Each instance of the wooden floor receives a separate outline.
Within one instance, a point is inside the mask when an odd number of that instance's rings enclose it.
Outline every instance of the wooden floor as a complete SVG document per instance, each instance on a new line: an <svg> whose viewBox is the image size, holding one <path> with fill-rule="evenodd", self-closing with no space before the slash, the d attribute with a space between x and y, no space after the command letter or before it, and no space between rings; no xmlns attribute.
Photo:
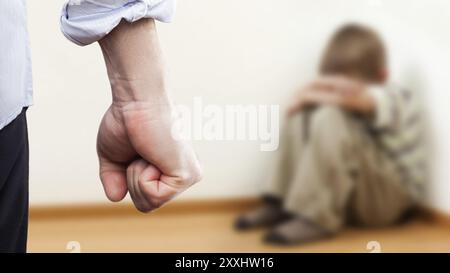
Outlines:
<svg viewBox="0 0 450 273"><path fill-rule="evenodd" d="M390 228L375 230L351 229L345 230L338 236L329 240L293 247L274 247L266 245L261 242L262 230L253 232L237 233L232 228L232 223L237 211L224 211L208 212L207 210L194 213L155 213L147 215L136 213L121 215L108 214L95 216L89 214L85 217L78 215L71 217L31 217L29 235L29 252L70 252L66 248L69 242L74 241L79 243L81 252L369 252L366 245L371 241L376 241L380 244L382 252L450 252L450 231L448 227L430 224L424 220L416 220L404 225Z"/></svg>

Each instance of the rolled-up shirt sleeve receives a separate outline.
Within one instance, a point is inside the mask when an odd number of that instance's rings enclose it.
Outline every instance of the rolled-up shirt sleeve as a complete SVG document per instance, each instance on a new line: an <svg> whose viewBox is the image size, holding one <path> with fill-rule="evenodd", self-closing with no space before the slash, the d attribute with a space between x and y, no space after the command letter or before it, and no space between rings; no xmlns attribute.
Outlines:
<svg viewBox="0 0 450 273"><path fill-rule="evenodd" d="M176 7L176 0L69 0L63 7L60 23L63 34L71 41L82 46L90 44L101 39L109 33L123 20L130 22L134 22L144 18L153 18L162 22L170 22L174 15Z"/></svg>

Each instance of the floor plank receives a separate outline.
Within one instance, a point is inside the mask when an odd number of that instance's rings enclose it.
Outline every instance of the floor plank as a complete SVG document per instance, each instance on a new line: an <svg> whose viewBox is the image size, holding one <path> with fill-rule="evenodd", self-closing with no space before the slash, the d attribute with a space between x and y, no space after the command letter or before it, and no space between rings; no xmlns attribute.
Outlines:
<svg viewBox="0 0 450 273"><path fill-rule="evenodd" d="M236 213L224 211L218 213L204 212L192 214L160 214L156 213L145 215L136 213L128 216L86 217L35 219L31 218L29 234L29 252L69 252L66 248L68 241L76 241L80 243L82 252L369 252L366 247L369 241L376 241L380 243L382 252L450 252L450 229L437 225L432 225L423 220L416 220L404 225L389 228L373 230L367 229L347 229L334 238L301 246L283 248L265 245L261 241L263 230L253 232L237 233L232 228L232 223Z"/></svg>

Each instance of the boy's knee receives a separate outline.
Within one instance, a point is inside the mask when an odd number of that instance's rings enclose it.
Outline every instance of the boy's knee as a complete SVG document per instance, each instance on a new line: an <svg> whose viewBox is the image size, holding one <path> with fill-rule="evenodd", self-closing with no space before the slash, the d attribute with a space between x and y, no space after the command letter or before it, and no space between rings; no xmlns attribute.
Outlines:
<svg viewBox="0 0 450 273"><path fill-rule="evenodd" d="M322 106L313 113L310 123L310 138L311 142L315 147L329 152L341 150L341 148L345 148L353 142L353 137L354 133L351 124L350 118L346 112L338 107L328 106Z"/></svg>
<svg viewBox="0 0 450 273"><path fill-rule="evenodd" d="M345 129L346 124L345 120L346 118L346 114L343 110L338 107L334 106L322 106L315 110L311 118L311 129L313 133L317 132L324 133L328 133L332 135L336 133L337 130L341 131Z"/></svg>

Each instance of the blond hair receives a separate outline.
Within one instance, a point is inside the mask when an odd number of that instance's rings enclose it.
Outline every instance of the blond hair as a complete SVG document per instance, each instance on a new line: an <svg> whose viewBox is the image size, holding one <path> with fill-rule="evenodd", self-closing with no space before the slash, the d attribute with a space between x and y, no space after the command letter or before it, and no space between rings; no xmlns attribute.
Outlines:
<svg viewBox="0 0 450 273"><path fill-rule="evenodd" d="M356 77L362 80L372 83L382 81L382 73L386 70L387 60L386 51L382 40L375 31L367 27L356 24L350 24L342 27L332 37L324 53L320 67L320 74L341 74Z"/></svg>

